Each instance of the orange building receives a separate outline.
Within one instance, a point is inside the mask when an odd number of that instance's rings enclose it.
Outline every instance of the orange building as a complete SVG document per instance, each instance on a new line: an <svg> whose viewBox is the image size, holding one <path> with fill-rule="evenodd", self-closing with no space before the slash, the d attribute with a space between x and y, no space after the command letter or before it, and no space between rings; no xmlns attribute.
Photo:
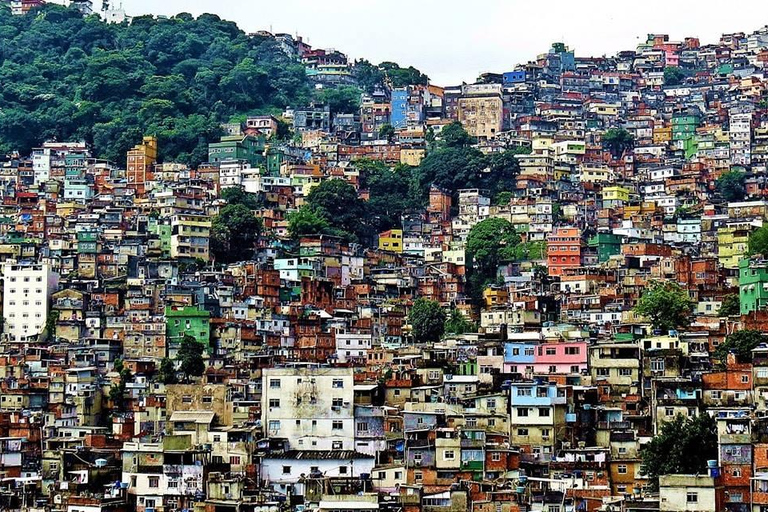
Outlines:
<svg viewBox="0 0 768 512"><path fill-rule="evenodd" d="M581 234L578 228L568 227L562 227L557 229L548 236L547 243L548 267L550 276L559 276L563 274L565 269L573 268L577 268L581 266L581 247L582 245Z"/></svg>
<svg viewBox="0 0 768 512"><path fill-rule="evenodd" d="M128 187L135 190L137 196L143 196L146 192L146 183L153 180L153 168L158 156L158 147L157 138L153 136L145 136L142 143L135 146L127 152L127 175Z"/></svg>

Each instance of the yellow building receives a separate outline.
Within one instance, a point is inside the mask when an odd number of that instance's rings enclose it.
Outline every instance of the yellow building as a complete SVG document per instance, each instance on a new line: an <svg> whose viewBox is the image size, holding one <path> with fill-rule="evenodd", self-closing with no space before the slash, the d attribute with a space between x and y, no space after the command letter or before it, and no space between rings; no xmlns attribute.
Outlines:
<svg viewBox="0 0 768 512"><path fill-rule="evenodd" d="M464 86L458 104L458 119L470 135L482 139L492 138L502 130L503 112L503 101L501 95L501 87L497 84L478 84Z"/></svg>
<svg viewBox="0 0 768 512"><path fill-rule="evenodd" d="M209 249L210 232L211 224L208 216L204 215L200 215L185 214L172 216L171 223L172 231L170 249L172 258L178 258L201 259L208 262L210 258Z"/></svg>
<svg viewBox="0 0 768 512"><path fill-rule="evenodd" d="M389 251L391 252L402 253L403 247L402 241L403 235L402 230L396 229L392 229L379 234L379 241L378 246L379 250Z"/></svg>
<svg viewBox="0 0 768 512"><path fill-rule="evenodd" d="M724 268L733 269L738 268L739 261L747 251L749 234L755 227L745 222L734 222L722 227L718 228L717 232L718 242L718 258L720 263Z"/></svg>
<svg viewBox="0 0 768 512"><path fill-rule="evenodd" d="M581 166L579 174L579 181L584 182L592 183L599 182L606 182L612 180L612 169L605 167L601 167Z"/></svg>
<svg viewBox="0 0 768 512"><path fill-rule="evenodd" d="M419 166L426 153L424 149L401 149L400 156L400 163L411 166Z"/></svg>
<svg viewBox="0 0 768 512"><path fill-rule="evenodd" d="M604 187L602 190L603 201L620 201L625 202L629 201L630 190L626 188L618 186L613 186L609 187Z"/></svg>
<svg viewBox="0 0 768 512"><path fill-rule="evenodd" d="M653 140L654 144L664 144L669 143L672 139L672 130L671 126L665 126L661 125L663 126L654 127L653 132Z"/></svg>
<svg viewBox="0 0 768 512"><path fill-rule="evenodd" d="M486 306L490 308L494 306L507 304L509 300L509 293L506 289L494 288L488 287L483 292L483 296Z"/></svg>

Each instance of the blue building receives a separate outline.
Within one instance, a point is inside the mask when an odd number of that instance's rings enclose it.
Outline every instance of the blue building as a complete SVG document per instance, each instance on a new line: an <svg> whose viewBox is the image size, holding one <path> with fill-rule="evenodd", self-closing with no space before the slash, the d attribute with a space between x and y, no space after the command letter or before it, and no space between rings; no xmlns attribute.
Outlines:
<svg viewBox="0 0 768 512"><path fill-rule="evenodd" d="M524 374L526 370L526 366L533 366L535 359L536 349L539 343L530 341L505 342L504 349L504 369L505 373L517 373Z"/></svg>
<svg viewBox="0 0 768 512"><path fill-rule="evenodd" d="M407 88L393 90L391 97L391 108L390 121L392 126L396 129L406 128L407 124L407 117L409 94Z"/></svg>
<svg viewBox="0 0 768 512"><path fill-rule="evenodd" d="M518 70L514 71L508 72L503 73L502 80L504 85L520 83L524 83L526 79L526 72L523 70Z"/></svg>

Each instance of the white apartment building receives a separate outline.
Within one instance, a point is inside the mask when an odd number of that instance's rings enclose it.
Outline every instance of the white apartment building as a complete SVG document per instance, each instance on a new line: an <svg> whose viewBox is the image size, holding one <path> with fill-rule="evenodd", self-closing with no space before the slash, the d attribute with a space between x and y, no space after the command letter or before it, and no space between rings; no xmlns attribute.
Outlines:
<svg viewBox="0 0 768 512"><path fill-rule="evenodd" d="M17 263L13 261L9 261L4 264L2 273L3 287L3 314L4 320L3 333L10 342L22 342L34 339L43 331L50 309L50 296L56 291L58 284L58 275L50 270L48 264L39 264Z"/></svg>
<svg viewBox="0 0 768 512"><path fill-rule="evenodd" d="M291 450L354 450L355 443L354 432L354 380L352 368L298 367L292 367L264 369L262 379L262 420L268 436L287 440Z"/></svg>
<svg viewBox="0 0 768 512"><path fill-rule="evenodd" d="M346 334L338 333L335 335L336 345L336 353L338 362L343 363L352 360L367 361L368 352L372 347L372 335L368 334Z"/></svg>

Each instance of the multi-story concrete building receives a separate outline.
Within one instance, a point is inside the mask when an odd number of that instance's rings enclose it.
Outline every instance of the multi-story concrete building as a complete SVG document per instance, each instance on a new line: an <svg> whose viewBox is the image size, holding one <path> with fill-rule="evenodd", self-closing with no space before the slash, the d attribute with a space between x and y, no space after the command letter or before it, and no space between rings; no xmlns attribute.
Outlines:
<svg viewBox="0 0 768 512"><path fill-rule="evenodd" d="M7 339L12 342L22 342L35 340L44 330L50 309L50 297L56 291L58 284L58 275L52 271L46 263L35 264L19 263L12 261L7 261L3 267L3 305L4 333Z"/></svg>
<svg viewBox="0 0 768 512"><path fill-rule="evenodd" d="M354 425L354 382L352 368L330 368L302 367L293 367L264 369L262 377L262 416L265 432L270 438L285 439L293 450L325 451L353 450L355 446Z"/></svg>

